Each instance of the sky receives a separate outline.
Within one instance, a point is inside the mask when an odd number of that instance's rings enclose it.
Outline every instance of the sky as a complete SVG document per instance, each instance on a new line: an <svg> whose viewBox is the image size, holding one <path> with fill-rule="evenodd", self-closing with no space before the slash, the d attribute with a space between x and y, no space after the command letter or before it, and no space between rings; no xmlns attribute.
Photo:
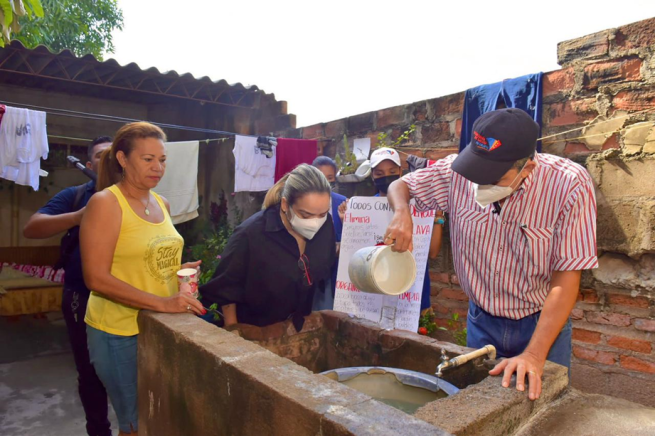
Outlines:
<svg viewBox="0 0 655 436"><path fill-rule="evenodd" d="M117 0L124 15L124 30L114 32L115 53L105 55L123 64L136 61L142 69L154 66L161 71L174 70L200 77L206 75L215 80L224 79L231 83L253 84L287 102L290 113L296 114L298 127L334 120L357 114L455 93L483 84L532 73L559 69L557 62L557 43L655 16L655 0L591 1L484 1L476 0L432 1L306 0L302 1L204 0Z"/></svg>

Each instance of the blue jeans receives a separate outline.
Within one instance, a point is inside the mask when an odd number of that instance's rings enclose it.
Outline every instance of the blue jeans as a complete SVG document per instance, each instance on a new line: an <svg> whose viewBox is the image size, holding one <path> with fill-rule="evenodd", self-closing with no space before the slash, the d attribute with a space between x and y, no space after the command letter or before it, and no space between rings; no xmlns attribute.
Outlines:
<svg viewBox="0 0 655 436"><path fill-rule="evenodd" d="M131 336L118 336L101 331L87 325L87 334L90 359L98 376L104 385L118 418L120 431L128 433L138 430L137 387L137 335Z"/></svg>
<svg viewBox="0 0 655 436"><path fill-rule="evenodd" d="M108 406L107 393L91 362L87 342L87 336L86 325L84 321L89 293L87 289L78 289L64 286L62 302L62 310L72 348L75 363L78 374L78 390L81 402L85 413L87 434L91 436L112 436L108 417Z"/></svg>
<svg viewBox="0 0 655 436"><path fill-rule="evenodd" d="M516 320L494 316L486 312L470 301L467 319L467 346L473 348L480 348L488 344L495 345L498 357L513 357L523 352L527 346L535 330L541 312ZM572 328L570 318L557 337L548 354L547 360L567 367L570 373L572 344L571 340Z"/></svg>

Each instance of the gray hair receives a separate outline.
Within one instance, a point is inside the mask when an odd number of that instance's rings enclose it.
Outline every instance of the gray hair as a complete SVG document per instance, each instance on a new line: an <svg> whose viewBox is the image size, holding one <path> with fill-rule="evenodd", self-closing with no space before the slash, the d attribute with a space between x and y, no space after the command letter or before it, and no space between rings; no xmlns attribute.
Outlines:
<svg viewBox="0 0 655 436"><path fill-rule="evenodd" d="M521 159L517 161L513 164L512 169L516 169L520 171L527 163L528 161L533 159L534 158L534 154L531 155L525 158Z"/></svg>
<svg viewBox="0 0 655 436"><path fill-rule="evenodd" d="M331 190L329 183L321 171L314 167L307 164L301 164L278 181L267 193L263 203L263 210L280 203L283 197L286 199L290 206L303 196L310 193L325 193L329 194Z"/></svg>

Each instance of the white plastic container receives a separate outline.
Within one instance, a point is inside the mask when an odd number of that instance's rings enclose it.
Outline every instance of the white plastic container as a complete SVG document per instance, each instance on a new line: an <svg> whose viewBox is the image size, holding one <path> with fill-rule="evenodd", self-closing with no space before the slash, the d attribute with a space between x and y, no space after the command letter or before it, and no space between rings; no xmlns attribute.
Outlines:
<svg viewBox="0 0 655 436"><path fill-rule="evenodd" d="M366 292L387 295L400 295L408 291L416 281L416 262L411 252L398 253L391 250L391 246L374 246L360 249L351 258L348 269L350 280L360 290Z"/></svg>
<svg viewBox="0 0 655 436"><path fill-rule="evenodd" d="M362 181L369 177L371 173L371 169L370 160L365 160L367 161L362 162L355 172L354 174L342 175L340 170L336 177L339 183L357 183Z"/></svg>

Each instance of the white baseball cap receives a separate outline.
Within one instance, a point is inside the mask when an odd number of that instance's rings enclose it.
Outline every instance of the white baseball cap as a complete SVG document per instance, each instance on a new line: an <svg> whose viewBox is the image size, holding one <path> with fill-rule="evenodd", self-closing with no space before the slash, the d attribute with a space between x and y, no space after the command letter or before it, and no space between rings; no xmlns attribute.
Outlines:
<svg viewBox="0 0 655 436"><path fill-rule="evenodd" d="M396 165L401 166L401 160L399 154L396 150L389 148L384 147L374 150L370 158L371 168L374 168L378 165L385 160L390 160L396 164Z"/></svg>

